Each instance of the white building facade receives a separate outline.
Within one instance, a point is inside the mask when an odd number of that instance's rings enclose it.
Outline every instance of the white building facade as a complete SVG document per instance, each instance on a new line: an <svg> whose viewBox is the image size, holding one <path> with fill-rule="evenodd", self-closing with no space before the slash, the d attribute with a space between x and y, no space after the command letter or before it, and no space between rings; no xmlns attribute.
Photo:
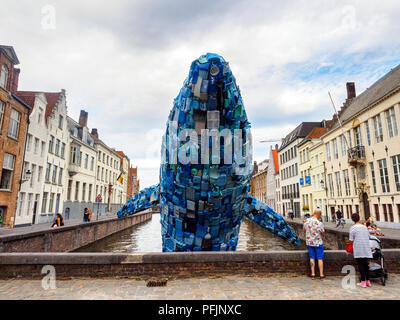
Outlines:
<svg viewBox="0 0 400 320"><path fill-rule="evenodd" d="M28 170L32 173L29 177L25 174L23 176L18 198L17 210L15 218L15 226L27 225L36 223L38 214L41 212L41 204L43 192L44 180L44 169L47 152L46 146L47 144L47 129L45 115L47 100L44 93L26 92L19 92L18 95L28 104L32 107L29 117L30 124L28 128L28 133L25 148L25 154L23 166L23 172L26 173Z"/></svg>

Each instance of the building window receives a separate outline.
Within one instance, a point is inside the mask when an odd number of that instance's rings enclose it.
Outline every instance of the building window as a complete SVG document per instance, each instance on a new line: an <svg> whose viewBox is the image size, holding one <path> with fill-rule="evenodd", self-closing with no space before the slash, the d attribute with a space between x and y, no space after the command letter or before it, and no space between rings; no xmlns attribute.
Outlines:
<svg viewBox="0 0 400 320"><path fill-rule="evenodd" d="M338 159L338 152L337 139L334 139L333 142L333 147L334 159Z"/></svg>
<svg viewBox="0 0 400 320"><path fill-rule="evenodd" d="M46 143L42 141L41 144L41 157L43 157L45 152L45 145Z"/></svg>
<svg viewBox="0 0 400 320"><path fill-rule="evenodd" d="M62 143L61 146L61 150L60 157L64 159L65 151L65 145L66 147L65 143Z"/></svg>
<svg viewBox="0 0 400 320"><path fill-rule="evenodd" d="M43 194L42 205L42 213L46 213L47 205L48 192L44 192Z"/></svg>
<svg viewBox="0 0 400 320"><path fill-rule="evenodd" d="M365 123L366 133L368 146L372 145L371 144L371 138L369 125L369 121L367 120Z"/></svg>
<svg viewBox="0 0 400 320"><path fill-rule="evenodd" d="M38 176L37 180L40 184L42 176L43 168L42 166L39 166L38 171Z"/></svg>
<svg viewBox="0 0 400 320"><path fill-rule="evenodd" d="M3 165L0 184L0 189L9 190L11 190L12 184L13 174L14 168L15 156L7 153L4 153Z"/></svg>
<svg viewBox="0 0 400 320"><path fill-rule="evenodd" d="M80 155L81 157L80 146L78 145L72 145L71 148L71 164L75 164L79 165L80 163Z"/></svg>
<svg viewBox="0 0 400 320"><path fill-rule="evenodd" d="M398 132L396 120L394 107L392 107L386 111L385 112L387 123L388 127L389 137L393 137L398 135Z"/></svg>
<svg viewBox="0 0 400 320"><path fill-rule="evenodd" d="M354 129L355 131L355 138L356 146L362 146L362 142L361 131L360 126L359 126Z"/></svg>
<svg viewBox="0 0 400 320"><path fill-rule="evenodd" d="M54 137L55 136L50 135L49 143L49 147L48 151L49 153L53 153Z"/></svg>
<svg viewBox="0 0 400 320"><path fill-rule="evenodd" d="M5 104L4 102L0 100L0 133L2 129L2 125L4 116L4 108Z"/></svg>
<svg viewBox="0 0 400 320"><path fill-rule="evenodd" d="M87 154L85 154L84 167L86 169L88 169L88 163L89 155Z"/></svg>
<svg viewBox="0 0 400 320"><path fill-rule="evenodd" d="M59 154L60 146L60 140L58 139L56 139L55 149L55 153L58 157Z"/></svg>
<svg viewBox="0 0 400 320"><path fill-rule="evenodd" d="M380 174L382 191L383 193L387 193L390 192L389 182L388 175L387 164L386 159L383 159L378 161L379 169Z"/></svg>
<svg viewBox="0 0 400 320"><path fill-rule="evenodd" d="M85 201L86 200L85 196L86 198L86 183L83 183L82 186L82 201Z"/></svg>
<svg viewBox="0 0 400 320"><path fill-rule="evenodd" d="M346 196L350 196L350 187L349 174L347 169L345 170L343 170L344 181L345 185L345 192Z"/></svg>
<svg viewBox="0 0 400 320"><path fill-rule="evenodd" d="M71 201L72 183L72 180L69 180L68 183L67 198L68 201Z"/></svg>
<svg viewBox="0 0 400 320"><path fill-rule="evenodd" d="M348 139L349 147L352 148L352 136L351 131L350 129L347 133L348 135Z"/></svg>
<svg viewBox="0 0 400 320"><path fill-rule="evenodd" d="M52 178L52 183L55 184L56 182L57 170L57 166L53 165Z"/></svg>
<svg viewBox="0 0 400 320"><path fill-rule="evenodd" d="M62 178L63 172L63 168L59 168L58 183L60 185L62 185Z"/></svg>
<svg viewBox="0 0 400 320"><path fill-rule="evenodd" d="M330 145L330 143L329 141L326 145L326 151L327 161L331 161Z"/></svg>
<svg viewBox="0 0 400 320"><path fill-rule="evenodd" d="M342 135L340 136L341 146L341 152L342 156L346 156L346 149L347 151L345 137L346 136Z"/></svg>
<svg viewBox="0 0 400 320"><path fill-rule="evenodd" d="M38 116L37 118L38 124L41 124L43 115L43 109L41 108L39 108L38 112Z"/></svg>
<svg viewBox="0 0 400 320"><path fill-rule="evenodd" d="M50 182L50 174L51 164L49 163L46 164L46 169L45 180L46 182Z"/></svg>
<svg viewBox="0 0 400 320"><path fill-rule="evenodd" d="M7 89L7 85L9 72L8 68L4 63L1 68L0 77L0 86L5 89Z"/></svg>
<svg viewBox="0 0 400 320"><path fill-rule="evenodd" d="M396 189L396 191L400 191L400 153L399 155L393 156L392 159L393 169L395 181Z"/></svg>
<svg viewBox="0 0 400 320"><path fill-rule="evenodd" d="M377 193L376 178L374 169L374 165L373 162L370 162L371 178L372 178L373 192L376 193Z"/></svg>
<svg viewBox="0 0 400 320"><path fill-rule="evenodd" d="M62 130L63 126L63 117L64 116L60 115L59 116L58 128Z"/></svg>
<svg viewBox="0 0 400 320"><path fill-rule="evenodd" d="M18 137L20 122L21 115L20 112L19 112L14 109L11 110L11 115L9 125L8 136L13 138L17 139Z"/></svg>
<svg viewBox="0 0 400 320"><path fill-rule="evenodd" d="M35 138L34 147L34 154L38 154L39 151L39 147L40 141L38 138Z"/></svg>
<svg viewBox="0 0 400 320"><path fill-rule="evenodd" d="M25 197L25 193L20 193L19 202L18 216L21 216L24 209L24 203Z"/></svg>
<svg viewBox="0 0 400 320"><path fill-rule="evenodd" d="M34 194L30 193L28 195L27 203L27 207L26 216L29 216L30 214L30 213L32 207L33 195Z"/></svg>
<svg viewBox="0 0 400 320"><path fill-rule="evenodd" d="M30 187L33 187L35 179L34 180L36 169L36 165L34 164L32 164L31 169Z"/></svg>
<svg viewBox="0 0 400 320"><path fill-rule="evenodd" d="M79 183L77 180L75 190L75 201L79 201L78 197L79 193Z"/></svg>
<svg viewBox="0 0 400 320"><path fill-rule="evenodd" d="M92 196L92 184L89 184L88 200L88 202L91 202Z"/></svg>
<svg viewBox="0 0 400 320"><path fill-rule="evenodd" d="M381 118L379 114L377 116L373 117L374 126L375 138L376 143L379 143L383 141L383 133L381 119Z"/></svg>
<svg viewBox="0 0 400 320"><path fill-rule="evenodd" d="M94 169L94 158L92 155L90 165L90 170L93 171Z"/></svg>
<svg viewBox="0 0 400 320"><path fill-rule="evenodd" d="M32 135L30 134L27 135L26 146L26 151L29 152L30 152L32 144Z"/></svg>
<svg viewBox="0 0 400 320"><path fill-rule="evenodd" d="M328 176L328 180L329 184L330 194L331 198L334 198L335 194L334 196L334 187L333 178L332 174L329 174Z"/></svg>
<svg viewBox="0 0 400 320"><path fill-rule="evenodd" d="M335 174L337 189L338 196L341 197L342 195L341 183L340 172L336 172Z"/></svg>
<svg viewBox="0 0 400 320"><path fill-rule="evenodd" d="M356 170L355 168L351 168L353 179L354 195L357 196L357 181Z"/></svg>
<svg viewBox="0 0 400 320"><path fill-rule="evenodd" d="M55 193L51 193L50 195L49 206L48 211L49 213L53 213L54 201Z"/></svg>

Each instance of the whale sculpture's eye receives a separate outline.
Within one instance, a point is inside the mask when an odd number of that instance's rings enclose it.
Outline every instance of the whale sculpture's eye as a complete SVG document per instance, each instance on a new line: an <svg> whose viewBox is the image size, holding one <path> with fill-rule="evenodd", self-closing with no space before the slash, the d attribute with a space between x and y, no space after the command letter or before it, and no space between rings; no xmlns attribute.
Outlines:
<svg viewBox="0 0 400 320"><path fill-rule="evenodd" d="M214 76L218 75L219 71L219 69L217 65L212 65L210 69L210 73L213 77Z"/></svg>

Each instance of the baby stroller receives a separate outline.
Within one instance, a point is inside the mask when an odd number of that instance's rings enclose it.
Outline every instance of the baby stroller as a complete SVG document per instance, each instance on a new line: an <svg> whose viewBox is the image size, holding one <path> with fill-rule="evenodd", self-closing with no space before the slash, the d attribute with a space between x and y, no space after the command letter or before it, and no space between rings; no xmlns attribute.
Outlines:
<svg viewBox="0 0 400 320"><path fill-rule="evenodd" d="M384 256L381 250L381 242L377 237L370 235L370 242L371 248L373 251L373 258L369 263L369 275L370 279L380 279L383 286L385 286L386 281L388 277L388 273L386 267L385 269Z"/></svg>

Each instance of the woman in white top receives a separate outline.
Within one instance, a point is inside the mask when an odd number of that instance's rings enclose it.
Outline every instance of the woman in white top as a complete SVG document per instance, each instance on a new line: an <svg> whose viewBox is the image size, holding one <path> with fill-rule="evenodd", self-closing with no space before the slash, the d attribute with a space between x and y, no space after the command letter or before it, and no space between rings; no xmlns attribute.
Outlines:
<svg viewBox="0 0 400 320"><path fill-rule="evenodd" d="M349 240L353 242L353 251L354 257L357 262L360 274L361 274L361 281L358 285L364 288L371 285L369 278L369 272L368 259L372 259L372 252L369 241L369 232L367 227L360 222L359 214L355 213L356 214L352 214L352 219L355 224L350 228L349 236Z"/></svg>

